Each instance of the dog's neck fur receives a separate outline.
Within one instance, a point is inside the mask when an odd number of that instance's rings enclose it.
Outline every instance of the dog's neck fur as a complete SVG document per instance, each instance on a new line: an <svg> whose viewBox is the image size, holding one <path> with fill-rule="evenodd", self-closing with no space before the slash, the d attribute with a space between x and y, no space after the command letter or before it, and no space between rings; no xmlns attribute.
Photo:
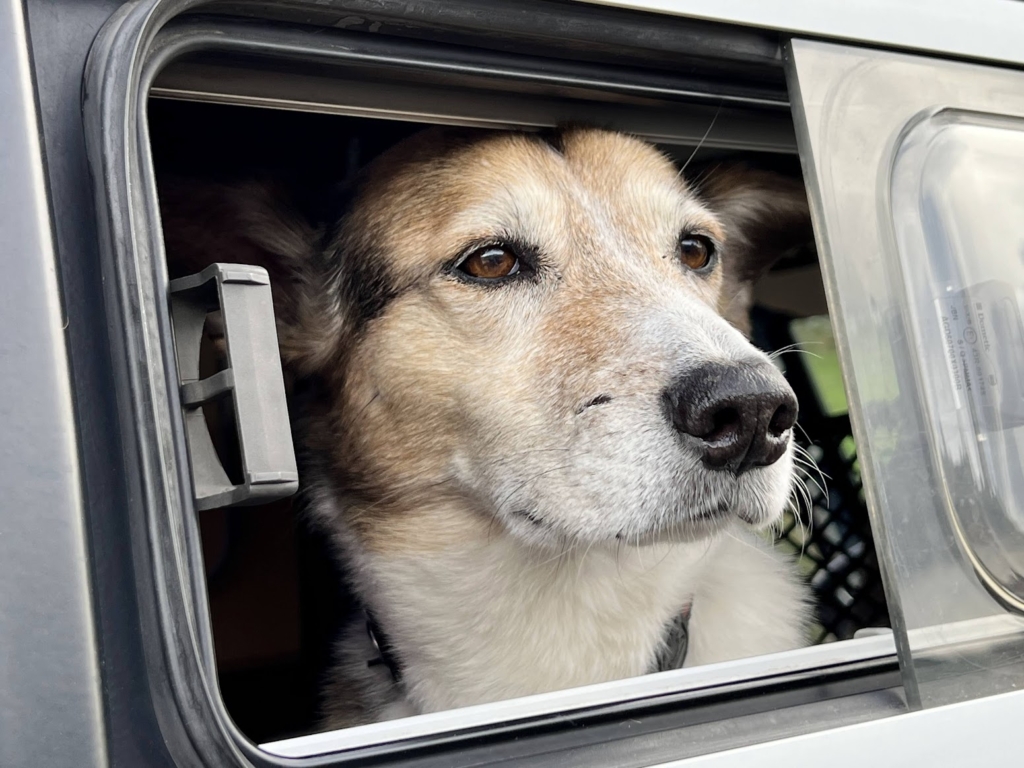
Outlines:
<svg viewBox="0 0 1024 768"><path fill-rule="evenodd" d="M531 548L503 531L474 544L432 554L356 553L353 572L358 575L360 596L384 628L404 670L401 685L413 712L433 711L640 675L649 672L664 642L667 627L689 605L714 542L634 546L607 544L560 553Z"/></svg>
<svg viewBox="0 0 1024 768"><path fill-rule="evenodd" d="M559 555L530 548L505 531L470 544L431 553L397 553L354 549L350 531L339 536L358 597L381 624L403 670L397 685L384 665L368 666L377 655L362 620L350 623L339 645L339 663L326 690L325 728L412 715L641 675L650 672L666 638L666 627L691 604L686 667L802 647L807 617L806 591L789 563L739 525L715 538L696 543L635 546L596 545Z"/></svg>

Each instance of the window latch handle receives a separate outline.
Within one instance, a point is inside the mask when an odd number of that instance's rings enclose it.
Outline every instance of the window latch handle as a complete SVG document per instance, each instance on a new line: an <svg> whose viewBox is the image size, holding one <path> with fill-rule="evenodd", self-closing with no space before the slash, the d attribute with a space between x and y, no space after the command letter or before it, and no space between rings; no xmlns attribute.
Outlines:
<svg viewBox="0 0 1024 768"><path fill-rule="evenodd" d="M228 506L260 504L290 496L298 490L298 478L279 352L269 276L264 268L247 265L215 263L200 272L170 282L170 302L180 383L180 394L186 429L195 503L198 510ZM202 406L221 397L232 402L241 463L241 483L232 482L216 451ZM219 309L223 318L227 368L204 379L200 379L200 348L208 314Z"/></svg>

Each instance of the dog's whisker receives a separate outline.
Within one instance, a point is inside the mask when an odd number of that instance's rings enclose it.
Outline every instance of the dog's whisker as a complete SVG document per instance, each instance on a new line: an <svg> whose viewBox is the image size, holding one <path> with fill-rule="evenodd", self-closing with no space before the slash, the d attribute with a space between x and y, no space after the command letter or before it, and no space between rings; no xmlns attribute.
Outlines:
<svg viewBox="0 0 1024 768"><path fill-rule="evenodd" d="M827 496L823 493L815 480L810 475L804 474L794 476L794 483L798 484L800 488L801 497L805 499L809 511L813 507L815 496L821 499L823 503L827 503ZM817 491L817 493L812 492L811 488L812 484Z"/></svg>
<svg viewBox="0 0 1024 768"><path fill-rule="evenodd" d="M797 468L805 470L808 470L817 476L827 478L827 476L817 465L813 458L806 454L795 454L792 458Z"/></svg>
<svg viewBox="0 0 1024 768"><path fill-rule="evenodd" d="M773 359L784 353L788 351L799 347L799 343L791 343L793 344L786 345L780 348L767 352L766 354L769 359Z"/></svg>
<svg viewBox="0 0 1024 768"><path fill-rule="evenodd" d="M828 499L827 491L822 486L808 468L797 467L800 474L797 476L805 486L809 483L816 490L821 499ZM810 487L808 487L808 494L813 497Z"/></svg>
<svg viewBox="0 0 1024 768"><path fill-rule="evenodd" d="M798 470L808 475L815 483L826 498L828 497L827 479L831 479L818 465L809 451L794 443L794 463Z"/></svg>
<svg viewBox="0 0 1024 768"><path fill-rule="evenodd" d="M813 504L808 490L802 478L794 477L790 509L793 515L795 524L799 526L801 539L800 557L804 556L807 543L810 539L813 531ZM807 514L807 524L804 523L800 502L802 502Z"/></svg>
<svg viewBox="0 0 1024 768"><path fill-rule="evenodd" d="M800 354L804 354L819 359L823 359L822 356L803 348L807 345L814 344L823 344L823 342L811 341L797 342L766 353L767 357L771 360L775 360L785 354L789 354L793 353Z"/></svg>
<svg viewBox="0 0 1024 768"><path fill-rule="evenodd" d="M682 165L678 173L679 177L683 175L686 169L703 146L715 125L722 109L722 105L720 102L705 132L696 146L687 159Z"/></svg>
<svg viewBox="0 0 1024 768"><path fill-rule="evenodd" d="M813 445L814 441L810 437L806 430L801 423L797 421L794 426L799 429L804 438L809 445ZM793 443L795 448L806 452L806 448L805 448L797 443Z"/></svg>

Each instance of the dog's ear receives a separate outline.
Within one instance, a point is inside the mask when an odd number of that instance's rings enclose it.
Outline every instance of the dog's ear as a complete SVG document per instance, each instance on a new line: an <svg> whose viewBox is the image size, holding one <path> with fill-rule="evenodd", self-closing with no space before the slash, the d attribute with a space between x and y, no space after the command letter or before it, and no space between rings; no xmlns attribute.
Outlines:
<svg viewBox="0 0 1024 768"><path fill-rule="evenodd" d="M299 376L315 372L336 352L346 321L327 287L331 283L321 250L322 233L288 205L288 192L274 183L259 181L228 183L172 178L161 180L158 186L168 270L171 278L197 272L214 262L243 263L264 267L270 274L282 361Z"/></svg>
<svg viewBox="0 0 1024 768"><path fill-rule="evenodd" d="M723 223L727 240L721 257L724 280L719 310L726 319L745 334L749 336L753 285L781 257L813 243L813 235L805 189L799 181L776 173L752 169L740 164L711 170L700 185L699 192Z"/></svg>

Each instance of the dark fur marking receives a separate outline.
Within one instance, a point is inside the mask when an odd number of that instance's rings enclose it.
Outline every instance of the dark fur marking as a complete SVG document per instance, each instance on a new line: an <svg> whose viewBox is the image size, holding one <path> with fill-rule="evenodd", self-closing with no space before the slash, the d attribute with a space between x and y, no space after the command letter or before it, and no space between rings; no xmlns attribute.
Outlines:
<svg viewBox="0 0 1024 768"><path fill-rule="evenodd" d="M552 128L544 129L535 134L541 141L551 147L554 151L560 155L564 155L564 137L566 129L564 125Z"/></svg>
<svg viewBox="0 0 1024 768"><path fill-rule="evenodd" d="M542 527L546 524L542 517L529 509L518 509L513 510L513 514L521 517L525 519L535 526Z"/></svg>
<svg viewBox="0 0 1024 768"><path fill-rule="evenodd" d="M567 121L550 128L543 129L533 134L560 155L565 156L566 145L565 141L566 137L572 133L599 127L591 123L576 121Z"/></svg>
<svg viewBox="0 0 1024 768"><path fill-rule="evenodd" d="M575 410L577 415L582 413L587 409L596 406L606 404L612 401L612 396L605 394L601 394L582 404Z"/></svg>
<svg viewBox="0 0 1024 768"><path fill-rule="evenodd" d="M347 248L343 244L336 247L331 259L337 263L339 272L338 288L343 305L348 309L354 330L358 331L368 322L381 314L389 303L399 296L401 292L390 277L384 258L378 253L366 248Z"/></svg>

